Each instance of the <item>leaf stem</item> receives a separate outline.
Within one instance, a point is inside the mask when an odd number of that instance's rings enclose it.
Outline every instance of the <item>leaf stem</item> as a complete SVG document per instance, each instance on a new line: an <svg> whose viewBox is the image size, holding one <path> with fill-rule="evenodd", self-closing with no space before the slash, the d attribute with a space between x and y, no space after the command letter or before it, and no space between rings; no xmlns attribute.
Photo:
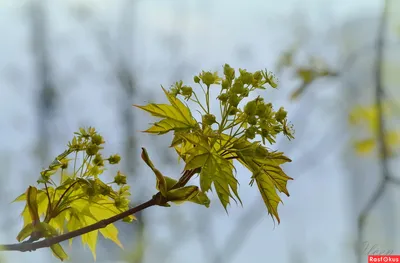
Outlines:
<svg viewBox="0 0 400 263"><path fill-rule="evenodd" d="M206 114L208 112L206 110L200 102L195 92L193 92L194 96L195 96L196 100L191 100L197 103L202 109Z"/></svg>
<svg viewBox="0 0 400 263"><path fill-rule="evenodd" d="M209 114L210 110L209 95L209 90L210 86L208 85L207 85L206 100L207 110L207 114Z"/></svg>

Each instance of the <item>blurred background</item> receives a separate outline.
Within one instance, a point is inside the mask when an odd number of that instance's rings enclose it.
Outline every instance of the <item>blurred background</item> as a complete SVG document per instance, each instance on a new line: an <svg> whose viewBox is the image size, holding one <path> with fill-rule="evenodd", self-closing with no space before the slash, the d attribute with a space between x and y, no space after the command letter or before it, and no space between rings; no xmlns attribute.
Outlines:
<svg viewBox="0 0 400 263"><path fill-rule="evenodd" d="M24 204L10 202L30 185L35 185L40 173L65 147L80 126L94 126L106 140L106 154L119 153L122 157L121 170L127 174L132 190L132 205L149 199L154 193L154 176L139 158L141 147L145 147L156 164L165 174L177 178L182 168L173 149L168 148L172 135L156 136L141 133L153 119L131 105L166 101L159 85L167 87L179 80L192 86L193 76L204 70L222 70L223 63L253 71L266 68L276 73L279 80L279 89L259 92L263 97L277 107L285 106L296 131L296 139L290 142L283 138L274 146L294 161L283 168L294 180L287 183L291 197L282 196L284 204L279 207L281 224L276 226L268 215L258 190L248 185L251 173L238 166L238 177L243 207L231 205L228 216L214 194L210 209L192 204L145 210L134 224L117 223L125 250L100 237L97 249L97 262L167 263L312 262L367 262L367 254L400 254L400 209L398 202L400 196L398 148L400 144L400 0L386 1L385 24L380 27L385 0L288 0L284 1L160 0L0 0L0 167L0 243L13 243L22 225L20 214ZM3 262L58 262L47 248L32 252L1 252ZM64 246L72 262L93 262L90 249L83 249L77 237L72 247ZM377 70L378 37L384 40L381 70ZM381 118L386 129L383 137L377 131ZM380 113L379 101L383 105L382 119ZM382 94L375 92L378 86L382 87Z"/></svg>

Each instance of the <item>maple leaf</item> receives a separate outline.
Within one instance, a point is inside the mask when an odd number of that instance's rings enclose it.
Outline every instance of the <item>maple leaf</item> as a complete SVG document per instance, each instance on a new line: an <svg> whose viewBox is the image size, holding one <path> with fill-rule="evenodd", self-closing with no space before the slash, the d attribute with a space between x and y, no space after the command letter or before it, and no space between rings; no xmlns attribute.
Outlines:
<svg viewBox="0 0 400 263"><path fill-rule="evenodd" d="M143 106L137 105L132 105L148 112L155 117L164 118L164 119L158 122L153 124L153 126L143 132L158 134L164 134L170 131L188 130L197 127L198 125L197 121L193 117L191 113L189 108L178 99L171 94L163 88L163 90L169 100L170 104L159 104L151 103L147 105Z"/></svg>
<svg viewBox="0 0 400 263"><path fill-rule="evenodd" d="M289 196L287 188L287 181L293 179L285 174L284 170L279 166L287 162L291 162L291 160L280 152L272 152L258 143L258 142L251 143L247 141L243 141L232 146L236 148L239 161L253 173L252 179L250 183L252 185L255 180L256 182L269 214L280 223L280 220L278 212L278 205L282 201L277 192L277 191L282 192Z"/></svg>

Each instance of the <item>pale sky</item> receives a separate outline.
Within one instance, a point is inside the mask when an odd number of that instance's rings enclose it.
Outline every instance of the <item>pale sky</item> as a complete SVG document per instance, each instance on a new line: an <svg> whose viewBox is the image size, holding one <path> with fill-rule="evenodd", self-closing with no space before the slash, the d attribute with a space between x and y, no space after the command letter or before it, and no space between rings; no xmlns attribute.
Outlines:
<svg viewBox="0 0 400 263"><path fill-rule="evenodd" d="M300 30L293 30L293 21L301 21L297 28L309 28L317 33L311 34L313 48L323 51L325 46L318 36L340 42L329 34L331 29L336 34L344 23L358 17L375 17L382 3L378 0L363 1L331 0L241 1L191 1L180 2L147 0L135 3L136 8L132 15L135 22L135 49L128 57L129 62L142 67L138 72L143 93L153 95L153 99L159 99L159 84L167 86L172 82L170 69L176 68L179 60L170 62L173 57L162 41L166 38L184 33L183 45L177 52L184 57L188 64L182 77L190 82L193 75L202 69L219 69L223 63L228 62L234 66L255 70L273 66L281 51L290 46L295 38L301 37ZM245 244L241 247L232 263L247 262L259 263L268 261L289 262L288 251L294 248L306 253L307 262L345 262L352 254L352 229L347 220L345 203L350 194L344 186L347 182L339 153L333 156L314 169L303 174L296 174L297 168L296 159L302 156L302 149L291 149L291 158L295 161L284 169L297 180L289 183L290 198L283 197L284 205L279 207L282 223L274 228L272 220L265 214L248 235ZM118 128L117 111L114 106L114 90L110 87L109 68L88 31L70 18L66 7L89 6L97 20L102 22L106 30L115 28L118 24L122 1L102 0L46 1L51 3L51 26L54 33L51 48L54 52L55 74L61 78L72 78L73 84L80 88L61 87L65 95L60 102L61 116L56 122L55 134L66 142L78 126L89 121L101 130L111 142L111 151L121 149ZM0 127L6 127L0 139L3 149L12 152L14 156L11 170L19 182L10 186L17 192L23 191L27 183L25 173L40 168L33 162L26 167L18 167L17 157L27 161L30 153L24 153L23 149L28 145L33 148L34 134L25 133L34 128L32 96L36 94L32 83L31 59L27 58L29 35L28 20L20 9L27 1L0 0L0 30L3 34L0 68L4 70L11 65L20 71L17 84L11 85L10 80L0 77L0 87L19 87L15 88L1 88L0 111L5 112L0 119ZM260 199L257 189L247 186L250 174L239 168L240 189L245 208L232 206L228 218L218 203L214 201L212 209L200 211L205 213L215 213L212 230L217 250L224 246L238 219L249 211L254 200ZM207 263L200 245L196 239L190 239L178 248L171 259L171 263L189 262L198 263ZM56 262L47 249L30 253L7 253L8 262L26 262L35 258L35 262ZM290 104L286 98L290 90L283 88L269 93L271 98L288 107L290 113L296 109L296 105ZM95 66L91 71L75 75L77 55L83 55ZM9 233L0 236L1 243L12 243L20 227L15 225ZM12 206L12 220L18 220L17 206L8 204L13 198L1 202L2 209ZM242 60L237 54L237 50L244 47L250 48L249 60ZM150 149L154 143L149 135L140 135L140 143ZM152 236L168 236L169 231L154 225ZM187 206L184 213L190 220L200 210ZM148 214L157 219L166 212L151 210ZM25 123L23 127L9 126L21 117ZM147 127L148 120L144 119L136 124L140 130ZM313 115L316 119L326 115L324 107ZM327 59L336 60L335 53L325 52ZM145 263L157 262L155 257L150 255ZM166 172L175 173L177 168L165 167ZM32 185L37 178L30 175L28 180ZM148 179L142 179L148 183L151 192L153 182ZM123 38L129 46L129 32ZM162 162L162 156L155 156L154 161ZM96 25L88 23L88 29L96 29ZM301 145L307 145L310 141L302 139ZM176 8L183 12L176 18ZM55 145L56 152L64 145ZM105 101L100 107L95 101ZM14 109L15 115L10 115L9 110ZM99 110L103 116L97 119ZM140 166L144 174L149 172ZM148 254L157 254L155 250ZM87 102L89 96L93 101Z"/></svg>

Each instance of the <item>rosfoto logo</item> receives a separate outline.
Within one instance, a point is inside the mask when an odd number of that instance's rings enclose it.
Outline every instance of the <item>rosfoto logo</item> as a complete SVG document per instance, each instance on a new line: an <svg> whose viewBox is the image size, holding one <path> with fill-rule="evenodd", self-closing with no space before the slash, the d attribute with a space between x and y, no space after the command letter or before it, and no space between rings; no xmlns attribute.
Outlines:
<svg viewBox="0 0 400 263"><path fill-rule="evenodd" d="M391 263L400 262L400 255L369 255L368 258L368 263Z"/></svg>

